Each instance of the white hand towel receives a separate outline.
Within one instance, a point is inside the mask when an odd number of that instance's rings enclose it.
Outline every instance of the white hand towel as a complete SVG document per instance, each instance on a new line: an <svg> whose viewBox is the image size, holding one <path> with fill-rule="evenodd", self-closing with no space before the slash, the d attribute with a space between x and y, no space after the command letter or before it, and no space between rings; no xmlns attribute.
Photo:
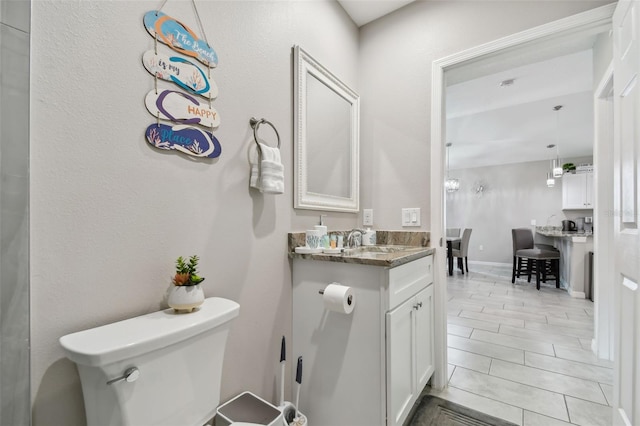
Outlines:
<svg viewBox="0 0 640 426"><path fill-rule="evenodd" d="M259 142L260 149L257 154L257 159L252 159L251 164L250 186L260 190L261 192L266 193L280 194L284 192L284 168L281 162L280 152L278 148L273 148Z"/></svg>

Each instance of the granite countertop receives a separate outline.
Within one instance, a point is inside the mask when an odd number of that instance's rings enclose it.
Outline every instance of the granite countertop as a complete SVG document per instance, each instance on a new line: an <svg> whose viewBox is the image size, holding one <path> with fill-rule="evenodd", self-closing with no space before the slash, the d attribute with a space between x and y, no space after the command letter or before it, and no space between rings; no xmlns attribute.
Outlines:
<svg viewBox="0 0 640 426"><path fill-rule="evenodd" d="M376 231L378 246L363 246L356 249L349 249L345 252L337 254L320 253L316 254L305 254L295 253L295 247L304 246L304 233L289 233L289 246L288 257L294 259L303 259L356 264L390 267L395 267L434 253L434 248L428 247L429 239L429 232L380 231ZM329 231L328 235L335 234L345 235L349 231Z"/></svg>
<svg viewBox="0 0 640 426"><path fill-rule="evenodd" d="M580 231L562 231L560 227L536 227L536 233L544 236L551 237L592 237L594 233L590 232Z"/></svg>

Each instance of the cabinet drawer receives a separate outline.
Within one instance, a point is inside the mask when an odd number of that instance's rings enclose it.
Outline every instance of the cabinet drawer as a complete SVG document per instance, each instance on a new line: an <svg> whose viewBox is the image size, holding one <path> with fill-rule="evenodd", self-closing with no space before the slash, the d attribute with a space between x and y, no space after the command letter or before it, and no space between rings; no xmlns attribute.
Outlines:
<svg viewBox="0 0 640 426"><path fill-rule="evenodd" d="M429 285L433 280L433 256L429 255L403 265L393 268L388 271L389 279L387 310L390 310L397 306Z"/></svg>

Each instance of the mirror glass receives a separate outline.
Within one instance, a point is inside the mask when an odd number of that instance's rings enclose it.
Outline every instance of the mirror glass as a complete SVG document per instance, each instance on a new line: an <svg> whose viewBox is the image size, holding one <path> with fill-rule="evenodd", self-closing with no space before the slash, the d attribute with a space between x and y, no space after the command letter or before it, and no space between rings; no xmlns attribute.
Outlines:
<svg viewBox="0 0 640 426"><path fill-rule="evenodd" d="M295 208L306 209L357 212L359 208L359 96L300 48L297 45L294 49L294 59L296 67L295 106L296 165L295 176Z"/></svg>

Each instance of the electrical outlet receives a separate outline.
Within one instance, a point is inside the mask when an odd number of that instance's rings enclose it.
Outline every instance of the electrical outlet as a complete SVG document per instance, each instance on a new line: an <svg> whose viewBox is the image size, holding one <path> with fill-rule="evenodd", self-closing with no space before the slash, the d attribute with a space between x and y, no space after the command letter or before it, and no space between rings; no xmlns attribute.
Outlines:
<svg viewBox="0 0 640 426"><path fill-rule="evenodd" d="M534 226L538 225L537 224L537 223L536 219L532 219L531 221L531 225Z"/></svg>
<svg viewBox="0 0 640 426"><path fill-rule="evenodd" d="M479 248L480 251L483 251L483 245L480 245Z"/></svg>
<svg viewBox="0 0 640 426"><path fill-rule="evenodd" d="M373 226L373 209L363 209L363 225L366 226Z"/></svg>
<svg viewBox="0 0 640 426"><path fill-rule="evenodd" d="M415 227L420 227L420 208L402 208L402 226Z"/></svg>

